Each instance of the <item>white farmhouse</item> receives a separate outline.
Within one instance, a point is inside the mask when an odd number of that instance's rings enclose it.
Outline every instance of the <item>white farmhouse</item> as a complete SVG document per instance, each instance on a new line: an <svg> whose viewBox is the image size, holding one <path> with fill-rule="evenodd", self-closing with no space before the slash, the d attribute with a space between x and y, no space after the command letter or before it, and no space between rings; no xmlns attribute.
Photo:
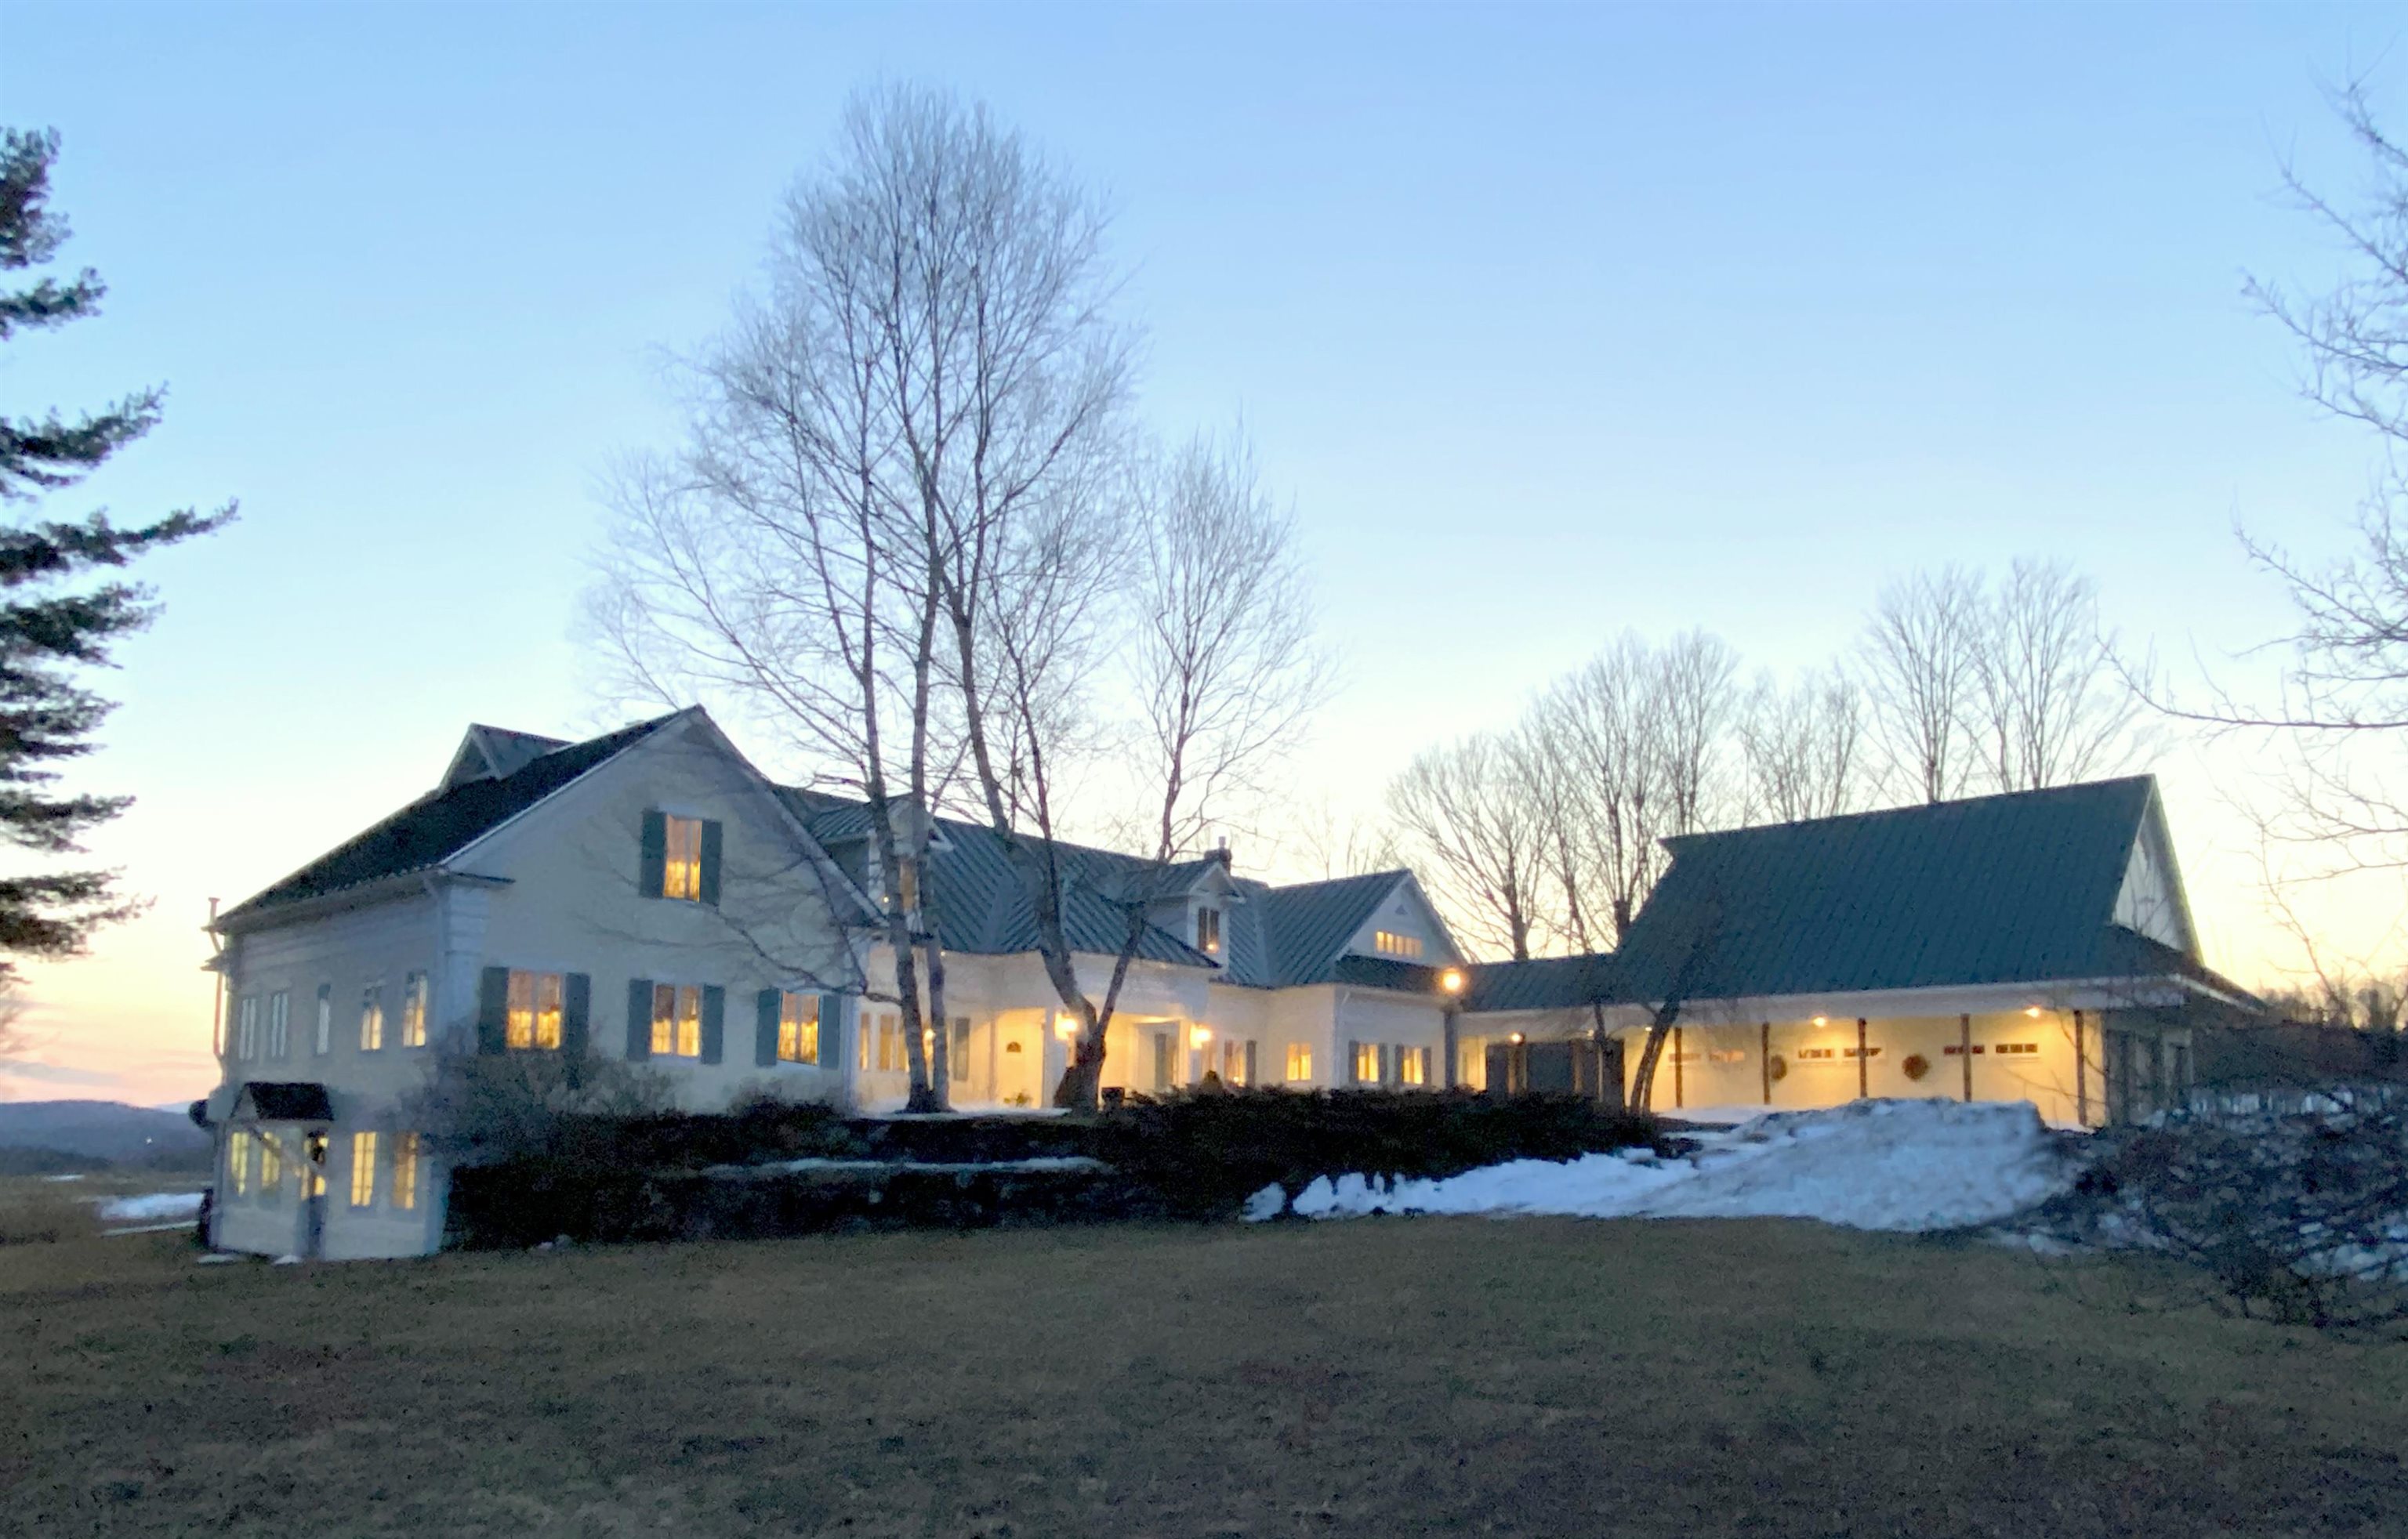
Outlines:
<svg viewBox="0 0 2408 1539"><path fill-rule="evenodd" d="M430 793L219 917L222 1081L201 1109L221 1141L211 1238L225 1249L337 1258L419 1255L440 1244L447 1177L410 1109L439 1052L580 1052L650 1062L687 1110L716 1110L754 1087L866 1112L899 1108L909 1085L890 957L876 930L870 816L862 803L773 784L696 707L577 744L475 725ZM1080 974L1099 995L1139 883L1150 921L1108 1034L1105 1086L1151 1090L1197 1083L1209 1072L1232 1084L1437 1086L1451 1076L1452 998L1440 982L1465 961L1409 871L1277 888L1235 876L1225 852L1164 871L1111 852L1075 848L1067 853L1066 905ZM991 830L940 820L925 900L945 938L953 1098L957 1106L1041 1106L1065 1066L1069 1020L1041 971L1025 899Z"/></svg>

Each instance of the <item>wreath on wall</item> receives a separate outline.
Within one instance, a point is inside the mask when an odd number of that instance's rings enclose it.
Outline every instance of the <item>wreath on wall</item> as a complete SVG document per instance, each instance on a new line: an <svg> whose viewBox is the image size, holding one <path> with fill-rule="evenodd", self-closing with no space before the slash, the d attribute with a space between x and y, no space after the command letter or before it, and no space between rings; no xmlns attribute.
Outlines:
<svg viewBox="0 0 2408 1539"><path fill-rule="evenodd" d="M1927 1076L1930 1069L1929 1061L1921 1054L1911 1054L1902 1062L1901 1068L1909 1080L1919 1081Z"/></svg>
<svg viewBox="0 0 2408 1539"><path fill-rule="evenodd" d="M1768 1076L1771 1079L1777 1081L1784 1077L1788 1072L1787 1060L1782 1055L1776 1054L1768 1059L1767 1069Z"/></svg>

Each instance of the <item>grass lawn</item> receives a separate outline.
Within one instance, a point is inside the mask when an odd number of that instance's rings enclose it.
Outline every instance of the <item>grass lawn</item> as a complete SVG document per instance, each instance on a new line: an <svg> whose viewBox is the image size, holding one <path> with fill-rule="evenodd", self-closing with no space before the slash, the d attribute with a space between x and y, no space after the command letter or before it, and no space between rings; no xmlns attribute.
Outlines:
<svg viewBox="0 0 2408 1539"><path fill-rule="evenodd" d="M1869 1236L1794 1223L1460 1220L1205 1229L1080 1229L480 1255L307 1267L200 1266L174 1235L0 1247L0 1532L81 1533L591 1533L1124 1536L1391 1534L2176 1535L2408 1532L2408 1351L2200 1316L2130 1311L2147 1276L2118 1264L2054 1269L1985 1247Z"/></svg>

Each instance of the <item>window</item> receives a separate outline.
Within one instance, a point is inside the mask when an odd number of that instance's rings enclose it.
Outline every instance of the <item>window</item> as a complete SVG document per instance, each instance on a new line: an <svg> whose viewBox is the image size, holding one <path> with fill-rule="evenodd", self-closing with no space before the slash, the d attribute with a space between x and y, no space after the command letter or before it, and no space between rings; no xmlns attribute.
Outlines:
<svg viewBox="0 0 2408 1539"><path fill-rule="evenodd" d="M283 1175L280 1146L275 1136L263 1134L258 1140L260 1150L260 1171L259 1189L262 1199L270 1202L280 1201Z"/></svg>
<svg viewBox="0 0 2408 1539"><path fill-rule="evenodd" d="M390 1194L391 1205L396 1209L412 1210L416 1207L417 1171L420 1150L420 1135L414 1132L396 1134L394 1145Z"/></svg>
<svg viewBox="0 0 2408 1539"><path fill-rule="evenodd" d="M505 1043L511 1049L558 1049L562 1042L563 975L512 970L508 976ZM658 1025L654 1029L654 1051L660 1052Z"/></svg>
<svg viewBox="0 0 2408 1539"><path fill-rule="evenodd" d="M1799 1048L1795 1055L1801 1060L1833 1060L1836 1056L1835 1050L1827 1047L1817 1048Z"/></svg>
<svg viewBox="0 0 2408 1539"><path fill-rule="evenodd" d="M282 1060L289 1055L289 991L280 990L269 996L267 1011L266 1057Z"/></svg>
<svg viewBox="0 0 2408 1539"><path fill-rule="evenodd" d="M1420 936L1381 930L1375 932L1374 940L1375 948L1380 954L1412 960L1423 956L1424 944Z"/></svg>
<svg viewBox="0 0 2408 1539"><path fill-rule="evenodd" d="M235 1130L229 1137L227 1159L228 1178L233 1194L238 1198L251 1190L253 1134L244 1130Z"/></svg>
<svg viewBox="0 0 2408 1539"><path fill-rule="evenodd" d="M1202 907L1197 909L1196 917L1197 943L1198 949L1211 954L1218 954L1222 942L1222 912L1216 907Z"/></svg>
<svg viewBox="0 0 2408 1539"><path fill-rule="evenodd" d="M1404 1047L1399 1049L1398 1078L1401 1084L1412 1086L1427 1084L1430 1048L1425 1047Z"/></svg>
<svg viewBox="0 0 2408 1539"><path fill-rule="evenodd" d="M363 1131L354 1133L352 1143L352 1164L351 1192L351 1205L355 1208L364 1208L371 1205L374 1200L378 1134L374 1132Z"/></svg>
<svg viewBox="0 0 2408 1539"><path fill-rule="evenodd" d="M1713 1049L1704 1055L1708 1062L1718 1064L1735 1064L1742 1062L1749 1056L1743 1049Z"/></svg>
<svg viewBox="0 0 2408 1539"><path fill-rule="evenodd" d="M1221 1076L1225 1083L1234 1085L1250 1085L1254 1078L1254 1044L1252 1040L1225 1039L1222 1047L1222 1062Z"/></svg>
<svg viewBox="0 0 2408 1539"><path fill-rule="evenodd" d="M1944 1056L1960 1056L1968 1050L1960 1045L1948 1045L1943 1049ZM1982 1055L1985 1050L1983 1045L1972 1045L1970 1049L1971 1055Z"/></svg>
<svg viewBox="0 0 2408 1539"><path fill-rule="evenodd" d="M427 1041L426 1020L428 1002L428 981L426 974L420 970L407 974L402 1000L401 1044L402 1047L423 1047Z"/></svg>
<svg viewBox="0 0 2408 1539"><path fill-rule="evenodd" d="M1865 1058L1869 1059L1880 1056L1884 1049L1879 1047L1868 1047L1861 1049L1851 1047L1843 1049L1842 1056L1848 1059Z"/></svg>
<svg viewBox="0 0 2408 1539"><path fill-rule="evenodd" d="M1292 1043L1287 1046L1285 1060L1285 1079L1291 1083L1311 1082L1313 1072L1312 1050L1307 1044Z"/></svg>
<svg viewBox="0 0 2408 1539"><path fill-rule="evenodd" d="M258 1052L259 1002L256 995L241 997L236 1005L236 1028L234 1056L239 1061L254 1058Z"/></svg>
<svg viewBox="0 0 2408 1539"><path fill-rule="evenodd" d="M1176 1081L1174 1062L1175 1047L1172 1033L1166 1032L1153 1033L1153 1089L1159 1090L1170 1089Z"/></svg>
<svg viewBox="0 0 2408 1539"><path fill-rule="evenodd" d="M2037 1055L2041 1049L2038 1043L2002 1043L1995 1045L1994 1049L1998 1055Z"/></svg>
<svg viewBox="0 0 2408 1539"><path fill-rule="evenodd" d="M782 1062L815 1063L819 1062L819 997L815 994L786 992L781 995L776 1059Z"/></svg>
<svg viewBox="0 0 2408 1539"><path fill-rule="evenodd" d="M1354 1078L1357 1083L1375 1084L1383 1080L1380 1045L1371 1043L1357 1043L1354 1045L1353 1069Z"/></svg>
<svg viewBox="0 0 2408 1539"><path fill-rule="evenodd" d="M321 984L317 991L314 1050L318 1055L325 1055L331 1051L332 1003L332 984Z"/></svg>
<svg viewBox="0 0 2408 1539"><path fill-rule="evenodd" d="M360 1046L363 1051L379 1051L382 1047L384 1023L380 984L370 984L363 990L360 1025Z"/></svg>
<svg viewBox="0 0 2408 1539"><path fill-rule="evenodd" d="M701 989L697 986L653 985L652 1051L654 1056L699 1057L701 1049ZM557 1043L556 1009L555 1005L554 1047Z"/></svg>
<svg viewBox="0 0 2408 1539"><path fill-rule="evenodd" d="M904 1072L909 1068L904 1029L899 1012L888 1012L881 1016L878 1047L879 1067L889 1072Z"/></svg>
<svg viewBox="0 0 2408 1539"><path fill-rule="evenodd" d="M701 895L702 841L703 820L669 816L664 818L665 853L663 897L699 902Z"/></svg>
<svg viewBox="0 0 2408 1539"><path fill-rule="evenodd" d="M957 1080L966 1078L968 1073L971 1054L971 1022L969 1018L958 1017L953 1019L948 1054L948 1070L951 1076Z"/></svg>

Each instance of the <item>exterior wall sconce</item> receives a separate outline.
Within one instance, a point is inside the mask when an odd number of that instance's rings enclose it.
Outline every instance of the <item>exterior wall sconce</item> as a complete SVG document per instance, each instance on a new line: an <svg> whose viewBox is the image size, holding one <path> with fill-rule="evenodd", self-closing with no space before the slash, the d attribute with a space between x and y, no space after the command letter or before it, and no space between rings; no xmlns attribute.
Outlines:
<svg viewBox="0 0 2408 1539"><path fill-rule="evenodd" d="M1522 1045L1525 1041L1525 1033L1517 1031L1510 1033L1508 1040L1512 1044L1517 1046Z"/></svg>
<svg viewBox="0 0 2408 1539"><path fill-rule="evenodd" d="M1440 975L1439 983L1442 991L1451 995L1460 993L1465 985L1465 976L1459 969L1448 968Z"/></svg>
<svg viewBox="0 0 2408 1539"><path fill-rule="evenodd" d="M1812 1025L1818 1027L1828 1026L1828 1016L1817 1015L1812 1019Z"/></svg>
<svg viewBox="0 0 2408 1539"><path fill-rule="evenodd" d="M2042 1013L2040 1007L2036 1005L2027 1007L2024 1013L2028 1018L2038 1019Z"/></svg>
<svg viewBox="0 0 2408 1539"><path fill-rule="evenodd" d="M1075 1037L1079 1030L1079 1021L1076 1016L1065 1012L1058 1017L1055 1028L1056 1034L1061 1040L1068 1041Z"/></svg>
<svg viewBox="0 0 2408 1539"><path fill-rule="evenodd" d="M1190 1046L1200 1049L1209 1045L1212 1034L1209 1028L1202 1026L1194 1026L1189 1033Z"/></svg>

